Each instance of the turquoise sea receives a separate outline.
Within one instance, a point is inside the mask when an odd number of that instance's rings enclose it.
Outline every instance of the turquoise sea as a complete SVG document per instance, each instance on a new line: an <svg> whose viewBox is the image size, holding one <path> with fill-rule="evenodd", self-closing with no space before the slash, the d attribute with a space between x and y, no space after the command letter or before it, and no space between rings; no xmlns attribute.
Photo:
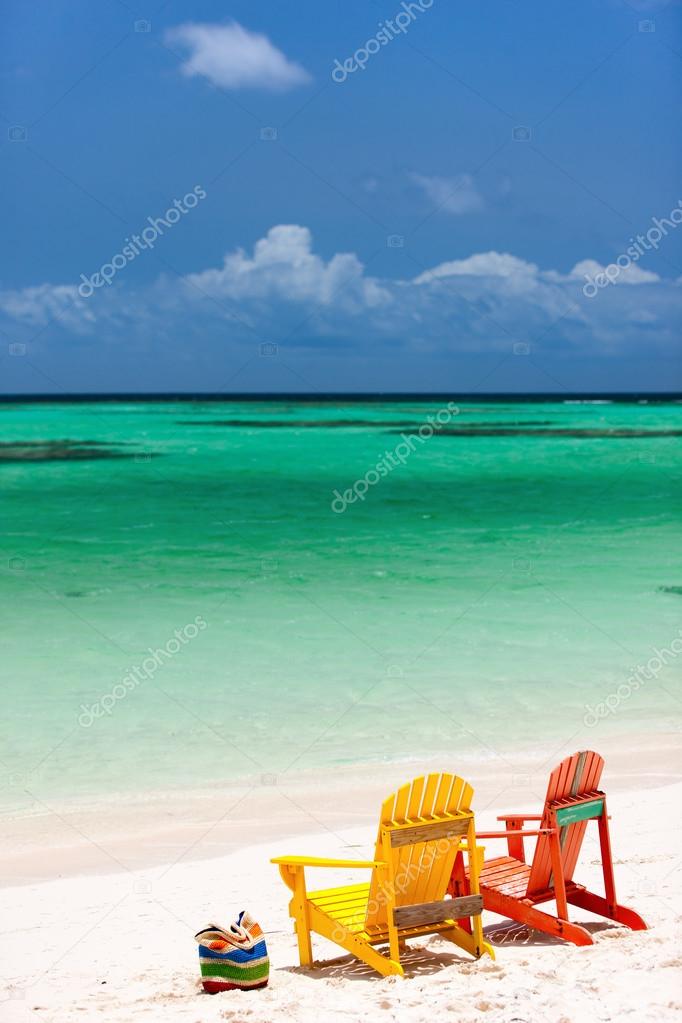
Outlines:
<svg viewBox="0 0 682 1023"><path fill-rule="evenodd" d="M498 752L597 742L596 735L678 729L680 659L672 658L593 727L585 724L587 711L616 691L637 667L682 634L682 567L679 562L682 406L678 403L459 402L435 436L415 439L415 431L448 404L445 400L279 401L115 401L0 404L0 443L3 714L0 719L1 805L14 810L40 807L40 801L193 786L244 776L270 776L349 764L463 751L486 757ZM365 497L333 511L334 492L347 492Z"/></svg>

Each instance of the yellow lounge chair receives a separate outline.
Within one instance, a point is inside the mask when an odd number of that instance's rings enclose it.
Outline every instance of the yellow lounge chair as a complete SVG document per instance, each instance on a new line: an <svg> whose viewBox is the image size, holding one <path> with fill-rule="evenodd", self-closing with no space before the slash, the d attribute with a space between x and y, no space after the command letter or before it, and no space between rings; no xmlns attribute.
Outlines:
<svg viewBox="0 0 682 1023"><path fill-rule="evenodd" d="M441 934L477 958L486 953L494 958L493 948L483 940L478 874L481 855L477 855L474 816L470 808L473 790L464 780L451 774L431 774L406 784L383 802L374 860L364 861L288 856L274 858L285 884L294 892L288 909L295 922L301 966L312 966L311 931L336 943L384 975L404 975L399 956L407 939L433 933ZM310 892L306 892L305 867L367 868L372 870L370 882ZM467 854L470 893L460 898L444 898L456 855L461 850ZM389 943L389 955L374 950L374 945Z"/></svg>

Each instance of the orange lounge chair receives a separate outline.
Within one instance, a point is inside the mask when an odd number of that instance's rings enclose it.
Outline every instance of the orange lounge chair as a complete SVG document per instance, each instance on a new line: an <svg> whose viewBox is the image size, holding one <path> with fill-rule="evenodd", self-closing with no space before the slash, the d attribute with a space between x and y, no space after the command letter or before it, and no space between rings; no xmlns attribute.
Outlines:
<svg viewBox="0 0 682 1023"><path fill-rule="evenodd" d="M507 839L508 855L484 861L480 874L480 889L485 909L578 945L593 945L592 934L585 928L568 920L568 905L575 906L616 921L634 930L646 930L646 924L637 913L617 904L605 795L598 787L604 764L603 757L592 751L582 751L564 759L551 773L543 813L537 815L513 814L497 817L505 823L505 832L477 833L477 841L503 837ZM598 823L605 896L595 894L572 880L588 821L595 819ZM460 854L455 861L448 891L455 898L468 892L468 873ZM525 863L524 837L537 837L532 864ZM534 907L555 899L557 912L556 917ZM540 822L536 830L522 830L525 821Z"/></svg>

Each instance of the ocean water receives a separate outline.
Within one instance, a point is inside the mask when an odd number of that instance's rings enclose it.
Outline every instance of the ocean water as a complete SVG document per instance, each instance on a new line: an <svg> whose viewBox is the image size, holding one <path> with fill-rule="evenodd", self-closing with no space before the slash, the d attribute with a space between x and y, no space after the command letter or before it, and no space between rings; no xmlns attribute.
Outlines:
<svg viewBox="0 0 682 1023"><path fill-rule="evenodd" d="M682 571L679 540L682 408L679 404L459 403L457 414L441 411L442 431L415 439L414 432L448 404L428 401L282 401L37 403L0 405L0 449L3 714L0 720L0 801L5 809L39 809L42 801L201 785L247 776L264 778L347 764L445 754L456 764L458 750L486 757L521 750L598 744L600 735L680 728L680 659L666 653L637 687L625 680L682 634Z"/></svg>

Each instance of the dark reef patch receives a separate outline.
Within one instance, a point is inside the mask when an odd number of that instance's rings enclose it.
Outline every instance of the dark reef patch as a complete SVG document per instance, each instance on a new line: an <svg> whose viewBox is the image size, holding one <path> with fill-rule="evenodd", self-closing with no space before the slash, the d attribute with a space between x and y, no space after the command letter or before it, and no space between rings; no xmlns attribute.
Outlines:
<svg viewBox="0 0 682 1023"><path fill-rule="evenodd" d="M391 427L397 429L416 428L413 420L404 423L394 420L381 421L375 420L347 419L325 420L254 420L242 419L206 420L198 420L182 420L176 421L178 425L195 425L240 428L268 429L279 428L324 428L371 427Z"/></svg>
<svg viewBox="0 0 682 1023"><path fill-rule="evenodd" d="M523 421L517 421L497 422L493 421L483 422L462 422L460 429L469 431L476 428L479 428L487 432L494 429L512 429L531 426L538 427L552 426L552 421L546 420L542 421L528 420ZM443 430L448 429L444 426ZM451 426L449 429L455 429Z"/></svg>
<svg viewBox="0 0 682 1023"><path fill-rule="evenodd" d="M424 422L412 420L406 421L356 419L312 420L261 420L239 419L211 420L176 420L177 425L192 425L240 428L269 429L280 428L323 428L332 429L353 427L390 429L395 432L404 431L417 432L421 425L428 425L428 419L424 418ZM487 431L498 426L512 428L530 426L548 426L552 421L540 421L530 420L516 422L509 424L491 422L463 424L462 430L479 427Z"/></svg>
<svg viewBox="0 0 682 1023"><path fill-rule="evenodd" d="M546 437L599 438L605 439L678 437L682 435L682 429L657 429L647 430L624 428L567 428L533 429L506 427L496 428L492 427L468 429L464 426L456 428L449 427L435 428L434 436L472 437L527 436ZM399 433L418 434L418 428L409 430L391 430L390 433Z"/></svg>
<svg viewBox="0 0 682 1023"><path fill-rule="evenodd" d="M0 462L15 463L120 459L131 459L136 457L136 453L129 451L121 451L101 441L77 441L64 439L47 441L22 441L0 442ZM145 460L156 456L150 453L144 453Z"/></svg>

